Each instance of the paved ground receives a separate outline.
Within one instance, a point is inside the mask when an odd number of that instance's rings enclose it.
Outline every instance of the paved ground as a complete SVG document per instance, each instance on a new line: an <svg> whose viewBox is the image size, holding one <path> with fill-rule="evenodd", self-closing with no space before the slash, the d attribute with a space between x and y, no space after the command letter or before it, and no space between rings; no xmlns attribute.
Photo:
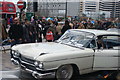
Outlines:
<svg viewBox="0 0 120 80"><path fill-rule="evenodd" d="M0 60L2 60L2 63L0 65L2 65L2 70L0 70L0 72L2 73L2 78L5 78L1 80L15 79L18 80L21 77L21 78L34 78L31 75L25 72L22 72L20 71L19 67L11 63L11 60L10 60L10 54L9 54L10 51L8 50L7 51L4 51L5 52L1 51L2 54L2 57L0 57ZM1 59L2 58L2 59Z"/></svg>
<svg viewBox="0 0 120 80"><path fill-rule="evenodd" d="M11 63L10 56L9 52L11 52L9 50L7 51L2 52L2 71L7 71L12 70L18 67L19 66L16 66Z"/></svg>

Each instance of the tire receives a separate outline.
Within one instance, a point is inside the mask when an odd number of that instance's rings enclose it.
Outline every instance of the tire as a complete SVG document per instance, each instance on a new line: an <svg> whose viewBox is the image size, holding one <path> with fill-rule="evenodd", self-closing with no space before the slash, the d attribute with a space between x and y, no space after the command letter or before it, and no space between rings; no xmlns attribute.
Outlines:
<svg viewBox="0 0 120 80"><path fill-rule="evenodd" d="M70 80L72 78L73 74L73 69L72 65L62 65L64 66L60 66L56 72L56 79L59 80Z"/></svg>

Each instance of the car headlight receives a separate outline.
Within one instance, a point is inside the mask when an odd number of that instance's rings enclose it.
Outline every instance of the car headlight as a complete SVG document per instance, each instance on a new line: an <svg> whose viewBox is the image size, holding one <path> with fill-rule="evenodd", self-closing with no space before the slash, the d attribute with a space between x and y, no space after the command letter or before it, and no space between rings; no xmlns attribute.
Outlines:
<svg viewBox="0 0 120 80"><path fill-rule="evenodd" d="M40 68L38 69L43 69L44 66L42 62L38 61L35 61L34 65L35 65L37 69Z"/></svg>
<svg viewBox="0 0 120 80"><path fill-rule="evenodd" d="M21 54L17 51L12 50L14 51L12 51L13 56L19 57L20 55Z"/></svg>
<svg viewBox="0 0 120 80"><path fill-rule="evenodd" d="M13 49L11 53L14 54L15 52Z"/></svg>
<svg viewBox="0 0 120 80"><path fill-rule="evenodd" d="M20 56L20 53L19 52L15 52L14 55L18 57Z"/></svg>

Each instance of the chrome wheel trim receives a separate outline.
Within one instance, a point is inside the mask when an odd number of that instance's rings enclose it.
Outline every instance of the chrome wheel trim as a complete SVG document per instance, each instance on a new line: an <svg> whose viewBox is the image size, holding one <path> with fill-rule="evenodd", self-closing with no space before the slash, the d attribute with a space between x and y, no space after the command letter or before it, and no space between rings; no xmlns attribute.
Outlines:
<svg viewBox="0 0 120 80"><path fill-rule="evenodd" d="M64 65L60 67L59 67L56 73L56 76L57 80L68 80L72 78L73 73L73 69L72 65Z"/></svg>

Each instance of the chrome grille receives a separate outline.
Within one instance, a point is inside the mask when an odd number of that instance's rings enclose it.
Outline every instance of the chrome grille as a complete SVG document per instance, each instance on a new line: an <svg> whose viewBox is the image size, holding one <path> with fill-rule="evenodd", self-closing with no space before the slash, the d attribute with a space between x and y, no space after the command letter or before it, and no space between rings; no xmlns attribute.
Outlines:
<svg viewBox="0 0 120 80"><path fill-rule="evenodd" d="M33 66L26 66L27 69L28 67L28 69L36 71L36 68Z"/></svg>
<svg viewBox="0 0 120 80"><path fill-rule="evenodd" d="M29 69L35 71L36 71L36 70L35 66L28 65L23 63L20 64L22 64L21 67L25 66L23 67Z"/></svg>
<svg viewBox="0 0 120 80"><path fill-rule="evenodd" d="M28 63L33 64L34 64L35 60L30 59L25 57L21 55L21 60Z"/></svg>

